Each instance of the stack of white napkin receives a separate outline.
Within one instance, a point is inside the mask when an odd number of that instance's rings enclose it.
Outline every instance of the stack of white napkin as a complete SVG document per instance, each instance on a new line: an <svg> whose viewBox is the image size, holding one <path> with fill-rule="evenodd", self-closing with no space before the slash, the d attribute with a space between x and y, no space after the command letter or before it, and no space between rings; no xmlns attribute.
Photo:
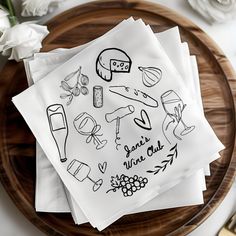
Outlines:
<svg viewBox="0 0 236 236"><path fill-rule="evenodd" d="M181 43L179 31L176 27L161 33L155 33L141 20L130 18L123 21L104 35L85 45L70 49L58 49L45 53L36 53L33 58L25 60L26 73L30 87L13 98L13 102L22 115L37 139L36 150L36 163L37 169L35 211L52 212L71 212L76 225L88 222L99 230L102 230L124 215L128 214L176 207L203 204L203 191L206 190L205 175L210 175L209 164L219 157L219 153L224 147L214 133L204 116L201 97L196 57L189 55L188 43Z"/></svg>

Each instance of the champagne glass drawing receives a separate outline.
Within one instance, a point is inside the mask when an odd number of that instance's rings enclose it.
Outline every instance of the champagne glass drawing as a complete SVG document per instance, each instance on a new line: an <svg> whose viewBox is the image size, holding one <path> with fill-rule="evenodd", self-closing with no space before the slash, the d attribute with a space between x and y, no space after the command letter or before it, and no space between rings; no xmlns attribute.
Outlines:
<svg viewBox="0 0 236 236"><path fill-rule="evenodd" d="M86 140L86 143L90 143L92 140L95 146L96 144L96 149L98 150L102 148L107 144L107 140L101 140L100 141L99 136L102 136L102 134L98 134L101 128L101 125L98 125L95 119L89 114L85 112L84 112L80 114L74 119L74 126L78 133L79 133L82 135L88 136Z"/></svg>
<svg viewBox="0 0 236 236"><path fill-rule="evenodd" d="M189 133L194 130L195 126L187 126L183 119L182 114L183 116L183 112L186 106L186 104L184 104L182 100L178 95L177 93L172 90L168 90L168 91L161 95L161 101L164 109L166 113L166 117L165 119L169 116L172 120L163 128L163 132L167 130L170 124L171 123L175 123L176 121L175 129L174 127L173 133L176 138L180 140L183 140L175 133L176 131L176 129L179 125L180 123L182 126L182 130L180 133L181 136L183 136ZM164 134L167 140L169 141L165 134L165 132L164 133Z"/></svg>
<svg viewBox="0 0 236 236"><path fill-rule="evenodd" d="M52 135L56 143L60 158L60 161L63 162L67 161L66 154L66 143L68 135L68 126L65 112L63 106L60 104L54 104L47 107L47 113L50 129Z"/></svg>
<svg viewBox="0 0 236 236"><path fill-rule="evenodd" d="M101 179L97 180L99 181L95 181L88 175L90 175L91 169L88 165L75 159L74 160L73 159L69 165L68 164L67 171L79 181L82 182L86 179L90 180L93 184L93 191L95 192L100 188L103 183L103 180Z"/></svg>

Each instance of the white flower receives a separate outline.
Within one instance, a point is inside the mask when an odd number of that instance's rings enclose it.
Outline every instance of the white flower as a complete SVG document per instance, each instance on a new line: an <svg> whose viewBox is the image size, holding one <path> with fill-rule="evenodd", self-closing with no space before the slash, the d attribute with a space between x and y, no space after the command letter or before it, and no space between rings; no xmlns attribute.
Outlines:
<svg viewBox="0 0 236 236"><path fill-rule="evenodd" d="M192 7L194 9L198 12L211 23L216 22L222 23L233 18L235 16L236 12L236 0L188 0L189 3Z"/></svg>
<svg viewBox="0 0 236 236"><path fill-rule="evenodd" d="M0 53L1 51L4 56L10 56L9 60L15 59L17 61L32 56L35 52L39 52L42 46L41 42L46 36L49 32L46 26L42 26L35 24L31 22L25 22L27 23L18 24L10 28L4 30L2 35L0 38Z"/></svg>
<svg viewBox="0 0 236 236"><path fill-rule="evenodd" d="M2 33L4 29L10 28L10 22L8 17L8 13L0 7L0 36L1 34Z"/></svg>
<svg viewBox="0 0 236 236"><path fill-rule="evenodd" d="M61 2L65 0L22 0L22 10L21 15L24 16L41 16L45 15L49 12L53 11L59 4Z"/></svg>

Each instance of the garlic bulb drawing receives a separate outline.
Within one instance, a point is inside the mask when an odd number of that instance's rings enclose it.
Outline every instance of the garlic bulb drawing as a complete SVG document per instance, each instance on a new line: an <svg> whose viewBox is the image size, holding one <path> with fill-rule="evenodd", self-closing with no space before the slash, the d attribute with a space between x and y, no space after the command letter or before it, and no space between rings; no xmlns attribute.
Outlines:
<svg viewBox="0 0 236 236"><path fill-rule="evenodd" d="M162 73L161 69L154 67L141 67L141 66L137 68L142 72L142 80L144 85L148 87L152 87L156 85L161 79L162 77Z"/></svg>

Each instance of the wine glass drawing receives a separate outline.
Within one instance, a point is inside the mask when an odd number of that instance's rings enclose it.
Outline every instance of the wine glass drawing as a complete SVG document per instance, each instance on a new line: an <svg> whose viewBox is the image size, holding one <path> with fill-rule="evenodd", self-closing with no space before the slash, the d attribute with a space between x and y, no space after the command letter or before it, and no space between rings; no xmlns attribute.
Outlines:
<svg viewBox="0 0 236 236"><path fill-rule="evenodd" d="M98 125L95 119L89 114L85 112L84 112L80 114L75 118L73 123L75 128L79 134L87 136L86 143L90 143L92 140L95 146L96 144L96 149L98 150L102 148L107 144L107 140L100 140L99 137L100 136L104 135L102 134L98 134L101 128L101 125Z"/></svg>
<svg viewBox="0 0 236 236"><path fill-rule="evenodd" d="M68 126L65 112L63 106L60 104L54 104L47 107L47 113L49 124L50 130L55 142L56 143L60 158L61 163L62 162L66 162L67 161L66 152L66 143L68 135Z"/></svg>
<svg viewBox="0 0 236 236"><path fill-rule="evenodd" d="M161 102L166 113L166 116L163 122L162 127L163 132L165 137L169 143L171 143L167 137L166 132L170 126L171 122L172 123L176 124L174 125L173 134L176 139L181 140L183 139L180 136L182 136L186 135L195 129L195 125L189 126L187 126L185 122L183 120L183 112L186 106L182 100L175 91L171 90L167 90L161 97ZM179 135L176 134L176 130L181 124L182 128L182 129L179 136ZM169 121L166 122L166 121L169 117Z"/></svg>
<svg viewBox="0 0 236 236"><path fill-rule="evenodd" d="M85 163L79 161L75 159L74 160L73 159L69 165L68 164L67 171L79 181L82 182L86 179L90 180L93 184L93 188L92 188L95 193L101 186L102 186L103 182L102 178L97 181L95 181L90 177L91 167L89 166Z"/></svg>

